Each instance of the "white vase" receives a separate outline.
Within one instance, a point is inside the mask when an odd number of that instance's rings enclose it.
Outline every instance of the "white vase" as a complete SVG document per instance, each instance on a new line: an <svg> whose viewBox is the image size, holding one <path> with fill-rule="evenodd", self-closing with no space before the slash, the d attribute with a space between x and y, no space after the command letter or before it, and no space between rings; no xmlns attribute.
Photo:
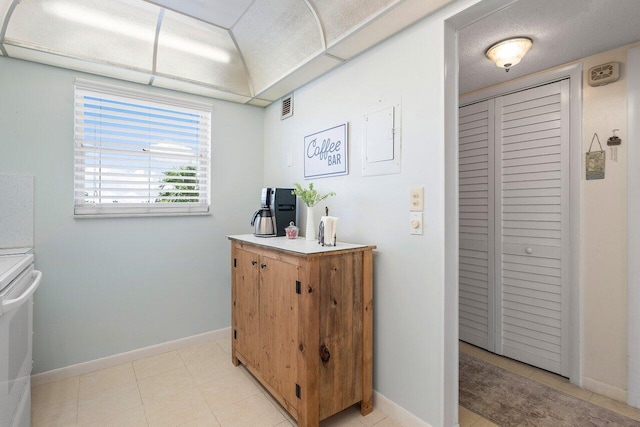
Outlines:
<svg viewBox="0 0 640 427"><path fill-rule="evenodd" d="M315 223L313 207L307 206L306 224L305 239L308 240L316 240L315 227Z"/></svg>

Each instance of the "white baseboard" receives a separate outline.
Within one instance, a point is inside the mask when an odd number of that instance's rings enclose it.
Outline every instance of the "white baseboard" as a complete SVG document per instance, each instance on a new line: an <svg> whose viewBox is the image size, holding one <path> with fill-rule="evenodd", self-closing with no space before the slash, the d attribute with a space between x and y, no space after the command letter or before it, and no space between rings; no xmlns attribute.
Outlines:
<svg viewBox="0 0 640 427"><path fill-rule="evenodd" d="M31 376L31 383L32 387L41 385L108 368L147 357L156 355L217 339L225 338L230 336L230 327L225 328L171 341L102 358L45 372L37 374Z"/></svg>
<svg viewBox="0 0 640 427"><path fill-rule="evenodd" d="M403 427L431 427L431 425L416 416L412 413L378 392L374 390L373 393L374 403L374 407L380 410L400 423Z"/></svg>
<svg viewBox="0 0 640 427"><path fill-rule="evenodd" d="M623 389L610 385L588 377L582 376L582 387L588 390L602 395L621 402L627 403L627 391Z"/></svg>

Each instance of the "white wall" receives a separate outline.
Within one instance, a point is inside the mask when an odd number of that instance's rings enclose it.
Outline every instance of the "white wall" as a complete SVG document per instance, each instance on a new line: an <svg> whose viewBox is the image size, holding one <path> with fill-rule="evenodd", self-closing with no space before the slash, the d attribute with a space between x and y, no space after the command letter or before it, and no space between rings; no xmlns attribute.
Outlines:
<svg viewBox="0 0 640 427"><path fill-rule="evenodd" d="M583 97L583 151L587 153L594 132L597 132L603 145L612 134L612 129L620 128L619 137L624 141L618 149L618 162L612 161L609 150L606 146L606 168L604 180L583 181L583 222L582 227L583 249L583 387L620 400L626 400L627 378L627 200L626 192L627 176L627 91L626 52L630 47L626 46L586 58L582 61L585 74ZM621 62L621 80L601 87L589 87L587 81L588 68L612 61Z"/></svg>
<svg viewBox="0 0 640 427"><path fill-rule="evenodd" d="M194 217L73 219L73 98L74 78L79 77L141 88L137 85L18 60L0 58L0 173L35 175L36 191L36 213L35 235L36 267L44 272L43 282L35 297L34 373L41 372L226 327L230 325L230 290L229 245L224 235L250 232L249 216L256 209L263 177L263 129L264 109L186 95L182 96L211 102L213 107L212 176L213 215ZM170 92L154 88L146 89L155 92Z"/></svg>
<svg viewBox="0 0 640 427"><path fill-rule="evenodd" d="M444 12L427 19L295 92L293 117L280 121L278 104L267 108L265 123L265 186L289 186L296 182L306 185L303 170L303 139L305 135L345 122L349 122L349 175L311 181L323 192L334 191L338 194L316 208L317 219L327 205L331 214L339 217L338 240L378 245L374 257L374 388L380 393L434 426L443 425L444 259L444 52ZM376 100L402 96L402 174L363 177L361 173L361 152L363 129L363 112ZM412 185L425 187L424 236L409 235L409 189ZM295 162L288 168L286 161L289 151Z"/></svg>

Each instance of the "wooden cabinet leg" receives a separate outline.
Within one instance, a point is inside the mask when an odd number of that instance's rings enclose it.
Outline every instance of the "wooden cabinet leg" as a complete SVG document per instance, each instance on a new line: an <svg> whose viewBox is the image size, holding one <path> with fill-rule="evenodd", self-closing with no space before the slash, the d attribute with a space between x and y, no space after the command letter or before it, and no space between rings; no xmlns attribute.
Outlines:
<svg viewBox="0 0 640 427"><path fill-rule="evenodd" d="M236 340L232 338L231 341L231 346L232 364L237 367L238 365L239 367L240 362L236 355Z"/></svg>
<svg viewBox="0 0 640 427"><path fill-rule="evenodd" d="M367 401L364 400L360 402L360 411L362 416L365 416L369 414L373 411L373 402L372 397L371 397L366 400Z"/></svg>
<svg viewBox="0 0 640 427"><path fill-rule="evenodd" d="M297 422L297 426L300 427L317 427L321 424L319 424L319 420L316 413L310 416L309 415L311 414L303 414L301 413Z"/></svg>

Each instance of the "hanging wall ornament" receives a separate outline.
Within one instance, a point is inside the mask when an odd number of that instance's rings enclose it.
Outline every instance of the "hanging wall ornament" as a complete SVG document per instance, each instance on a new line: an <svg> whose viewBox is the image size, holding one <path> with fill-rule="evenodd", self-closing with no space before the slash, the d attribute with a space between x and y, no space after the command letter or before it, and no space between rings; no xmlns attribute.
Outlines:
<svg viewBox="0 0 640 427"><path fill-rule="evenodd" d="M621 145L621 140L616 134L616 132L620 130L618 129L613 129L613 136L612 136L607 140L607 144L610 148L610 159L616 162L617 162L618 158L618 146Z"/></svg>
<svg viewBox="0 0 640 427"><path fill-rule="evenodd" d="M598 136L597 133L594 133L589 150L586 154L586 180L604 179L605 169L605 152L603 149ZM600 151L591 151L593 143L596 139L600 147Z"/></svg>

